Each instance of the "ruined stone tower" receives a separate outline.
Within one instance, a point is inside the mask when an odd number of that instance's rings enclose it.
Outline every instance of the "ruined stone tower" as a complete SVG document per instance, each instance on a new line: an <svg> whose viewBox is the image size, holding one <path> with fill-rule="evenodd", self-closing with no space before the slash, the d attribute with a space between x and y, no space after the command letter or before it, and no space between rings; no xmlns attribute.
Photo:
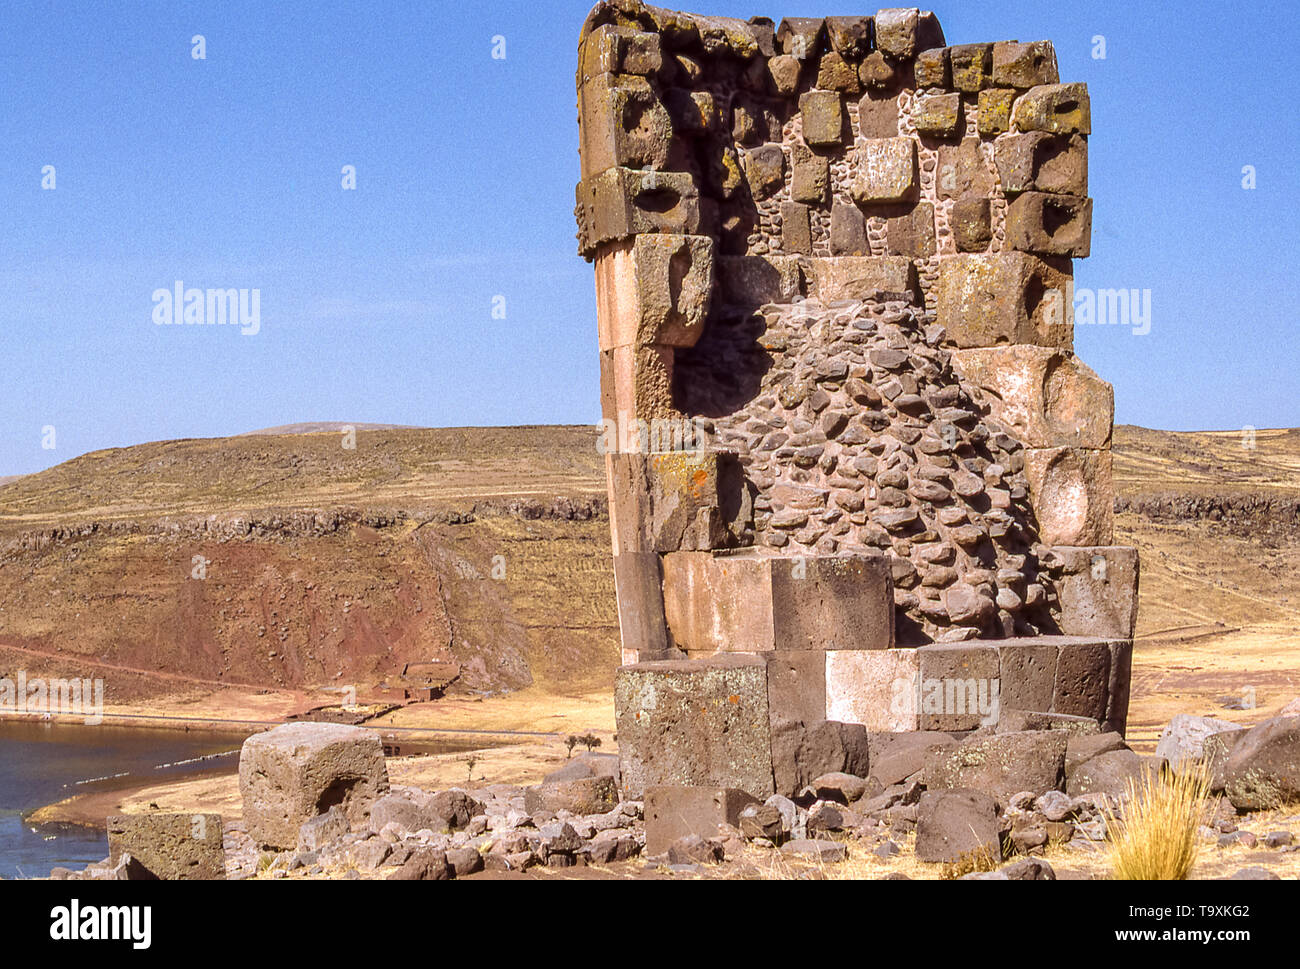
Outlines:
<svg viewBox="0 0 1300 969"><path fill-rule="evenodd" d="M623 655L617 690L619 740L628 794L659 784L731 786L761 796L799 784L803 752L856 731L963 731L1070 725L1080 717L1124 731L1138 578L1137 550L1112 546L1112 389L1073 355L1072 259L1089 255L1092 200L1087 197L1088 94L1083 84L1061 84L1050 42L947 45L935 15L913 9L881 10L873 16L743 21L670 12L632 0L607 0L596 5L582 32L577 76L582 163L577 206L580 252L595 264L607 470Z"/></svg>

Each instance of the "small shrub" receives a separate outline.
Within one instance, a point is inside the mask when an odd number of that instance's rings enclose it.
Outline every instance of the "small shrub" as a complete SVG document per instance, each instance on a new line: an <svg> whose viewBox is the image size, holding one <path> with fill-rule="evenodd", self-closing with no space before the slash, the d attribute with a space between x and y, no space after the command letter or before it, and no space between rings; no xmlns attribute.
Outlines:
<svg viewBox="0 0 1300 969"><path fill-rule="evenodd" d="M1149 772L1139 781L1129 780L1122 824L1113 812L1107 812L1108 827L1114 832L1109 855L1113 878L1119 880L1185 880L1195 864L1199 848L1198 830L1206 811L1210 784L1207 769L1200 767L1181 771L1177 774Z"/></svg>

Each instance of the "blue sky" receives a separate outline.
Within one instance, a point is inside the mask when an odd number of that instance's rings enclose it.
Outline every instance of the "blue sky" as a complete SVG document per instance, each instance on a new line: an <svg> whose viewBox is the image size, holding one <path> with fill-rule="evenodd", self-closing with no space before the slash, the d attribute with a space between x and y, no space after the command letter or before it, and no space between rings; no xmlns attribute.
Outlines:
<svg viewBox="0 0 1300 969"><path fill-rule="evenodd" d="M0 19L0 253L0 474L33 472L91 450L170 438L217 436L296 421L339 420L434 426L596 422L600 416L592 270L574 253L573 186L578 174L573 61L587 2L341 3L33 2L6 0ZM1063 80L1088 82L1092 96L1091 191L1096 200L1092 259L1075 263L1078 287L1151 289L1151 333L1138 338L1125 327L1079 327L1076 350L1116 388L1118 421L1174 429L1300 426L1295 280L1299 31L1286 5L1128 2L1059 4L957 0L936 8L950 43L1049 38L1056 43ZM154 326L152 293L178 280L189 286L261 289L261 330ZM765 9L751 0L710 0L700 11L743 17L870 13L871 8L822 0L793 0ZM340 187L344 165L356 166L357 190ZM1256 167L1257 189L1241 188L1245 165ZM195 34L205 37L206 60L190 56ZM56 189L40 188L46 165L55 166ZM505 60L491 57L497 35L506 38ZM41 448L47 426L55 427L55 450ZM1098 34L1106 39L1106 59L1092 57ZM505 320L492 317L496 296L505 297Z"/></svg>

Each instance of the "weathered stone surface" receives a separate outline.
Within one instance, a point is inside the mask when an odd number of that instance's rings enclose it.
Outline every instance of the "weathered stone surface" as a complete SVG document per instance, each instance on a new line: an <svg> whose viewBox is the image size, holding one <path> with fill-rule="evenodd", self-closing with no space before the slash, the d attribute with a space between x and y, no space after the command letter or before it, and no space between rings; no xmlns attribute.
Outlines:
<svg viewBox="0 0 1300 969"><path fill-rule="evenodd" d="M1058 546L1052 550L1049 562L1061 610L1060 626L1065 635L1132 638L1137 620L1140 563L1137 548L1113 546L1079 548Z"/></svg>
<svg viewBox="0 0 1300 969"><path fill-rule="evenodd" d="M983 197L968 197L957 200L954 204L950 216L950 222L956 247L959 252L986 252L993 237L991 206L990 199Z"/></svg>
<svg viewBox="0 0 1300 969"><path fill-rule="evenodd" d="M938 48L917 53L914 72L915 83L918 88L944 88L950 85L950 65L947 48Z"/></svg>
<svg viewBox="0 0 1300 969"><path fill-rule="evenodd" d="M953 86L959 91L973 94L989 86L991 74L993 45L987 44L954 45L950 50L950 60Z"/></svg>
<svg viewBox="0 0 1300 969"><path fill-rule="evenodd" d="M1027 637L997 641L989 644L998 650L1000 670L999 715L999 731L1008 710L1047 712L1051 710L1054 693L1059 644L1054 637Z"/></svg>
<svg viewBox="0 0 1300 969"><path fill-rule="evenodd" d="M629 799L638 799L649 786L704 786L740 789L761 798L773 793L771 728L767 701L766 664L756 657L721 656L708 660L650 663L620 668L616 680L615 701L624 793Z"/></svg>
<svg viewBox="0 0 1300 969"><path fill-rule="evenodd" d="M868 16L834 16L826 18L826 27L829 40L833 50L845 58L856 61L866 56L872 48L871 38L872 18Z"/></svg>
<svg viewBox="0 0 1300 969"><path fill-rule="evenodd" d="M806 722L784 722L774 725L771 735L771 753L776 793L794 797L818 777L828 773L841 772L863 777L869 775L869 747L867 730L860 725L821 720Z"/></svg>
<svg viewBox="0 0 1300 969"><path fill-rule="evenodd" d="M848 61L838 53L833 51L824 54L818 66L817 88L839 92L851 96L861 95L862 84L857 63Z"/></svg>
<svg viewBox="0 0 1300 969"><path fill-rule="evenodd" d="M1060 730L1071 736L1085 736L1099 734L1103 726L1091 718L1037 711L1021 710L1004 705L998 727L998 732L1011 732L1053 730Z"/></svg>
<svg viewBox="0 0 1300 969"><path fill-rule="evenodd" d="M1127 720L1131 691L1133 639L1110 641L1111 665L1108 693L1108 713L1103 727L1107 730L1117 732L1122 736L1126 735Z"/></svg>
<svg viewBox="0 0 1300 969"><path fill-rule="evenodd" d="M803 286L801 272L797 262L792 256L721 256L718 261L718 280L722 299L727 305L744 309L754 309L766 303L791 303L802 295Z"/></svg>
<svg viewBox="0 0 1300 969"><path fill-rule="evenodd" d="M875 18L875 41L877 49L888 57L898 60L912 59L918 48L918 39L920 31L920 12L915 8L891 8L878 11Z"/></svg>
<svg viewBox="0 0 1300 969"><path fill-rule="evenodd" d="M351 827L347 818L339 806L335 805L326 812L304 823L299 830L297 847L299 852L310 852L319 851L327 845L350 833Z"/></svg>
<svg viewBox="0 0 1300 969"><path fill-rule="evenodd" d="M899 113L897 96L884 96L880 92L872 91L861 99L858 106L860 136L866 139L893 139L899 137Z"/></svg>
<svg viewBox="0 0 1300 969"><path fill-rule="evenodd" d="M1279 717L1264 722L1249 730L1236 740L1224 766L1224 792L1237 810L1266 810L1300 800L1300 717Z"/></svg>
<svg viewBox="0 0 1300 969"><path fill-rule="evenodd" d="M1066 793L1073 797L1089 794L1105 794L1116 799L1125 796L1131 783L1140 786L1146 776L1157 769L1157 765L1126 749L1103 753L1088 760L1076 768L1067 780Z"/></svg>
<svg viewBox="0 0 1300 969"><path fill-rule="evenodd" d="M792 97L798 90L804 66L801 61L791 56L782 54L772 58L766 64L772 88L780 97Z"/></svg>
<svg viewBox="0 0 1300 969"><path fill-rule="evenodd" d="M829 160L824 156L816 154L800 143L795 143L791 153L791 196L794 201L814 205L822 205L827 198L830 182L830 173Z"/></svg>
<svg viewBox="0 0 1300 969"><path fill-rule="evenodd" d="M975 854L987 854L993 861L1002 858L998 832L996 803L988 794L975 790L931 790L923 794L918 805L916 844L916 855L919 860L934 863L953 863Z"/></svg>
<svg viewBox="0 0 1300 969"><path fill-rule="evenodd" d="M665 610L673 637L680 647L694 651L758 652L777 650L888 649L893 643L893 599L888 562L884 556L866 554L785 558L756 554L715 555L708 553L675 553L664 558Z"/></svg>
<svg viewBox="0 0 1300 969"><path fill-rule="evenodd" d="M655 450L649 453L624 452L607 455L615 553L667 552L716 548L735 543L752 513L742 500L746 495L735 458L712 451Z"/></svg>
<svg viewBox="0 0 1300 969"><path fill-rule="evenodd" d="M969 788L985 792L1006 805L1016 793L1028 791L1036 795L1060 788L1065 779L1065 760L1068 737L1064 732L1051 730L1019 733L1004 733L972 738L959 742L955 747L930 754L925 769L925 782L929 789Z"/></svg>
<svg viewBox="0 0 1300 969"><path fill-rule="evenodd" d="M1008 205L1006 228L1008 244L1019 251L1058 256L1087 257L1090 253L1092 214L1092 199L1041 192L1023 192Z"/></svg>
<svg viewBox="0 0 1300 969"><path fill-rule="evenodd" d="M1058 546L1109 546L1113 539L1113 492L1110 451L1059 447L1044 449L1025 449L1025 470L1031 500L1038 520L1040 539L1044 544Z"/></svg>
<svg viewBox="0 0 1300 969"><path fill-rule="evenodd" d="M886 227L888 243L891 254L900 255L915 259L927 259L936 254L936 236L934 208L931 202L917 202L907 214L887 219Z"/></svg>
<svg viewBox="0 0 1300 969"><path fill-rule="evenodd" d="M1210 735L1203 741L1203 758L1210 776L1211 790L1216 793L1223 792L1227 779L1226 770L1228 759L1238 743L1249 732L1245 727L1238 730L1226 731Z"/></svg>
<svg viewBox="0 0 1300 969"><path fill-rule="evenodd" d="M622 429L633 425L637 421L668 421L670 426L682 427L681 415L673 406L672 385L675 351L672 347L654 346L645 347L623 346L600 353L601 405L603 417Z"/></svg>
<svg viewBox="0 0 1300 969"><path fill-rule="evenodd" d="M900 732L919 730L919 707L916 701L916 687L919 675L919 662L916 649L890 649L886 650L842 650L827 653L825 663L825 716L831 720L864 725L869 731Z"/></svg>
<svg viewBox="0 0 1300 969"><path fill-rule="evenodd" d="M1087 717L1100 721L1107 717L1111 650L1108 642L1061 638L1052 708L1054 712Z"/></svg>
<svg viewBox="0 0 1300 969"><path fill-rule="evenodd" d="M603 814L618 806L617 778L613 776L603 775L559 781L549 781L525 790L525 810L531 814L545 811L554 813L562 810L579 815Z"/></svg>
<svg viewBox="0 0 1300 969"><path fill-rule="evenodd" d="M603 777L613 778L617 783L620 769L618 754L584 752L572 757L560 768L547 774L543 779L543 784Z"/></svg>
<svg viewBox="0 0 1300 969"><path fill-rule="evenodd" d="M1086 197L1088 190L1088 152L1086 139L1081 136L1054 136L1040 131L1026 134L1008 135L995 141L994 157L1003 189L1008 196L1031 191Z"/></svg>
<svg viewBox="0 0 1300 969"><path fill-rule="evenodd" d="M663 54L660 34L653 32L635 30L607 23L593 31L584 38L581 52L579 86L602 74L625 74L652 76L659 73L663 66Z"/></svg>
<svg viewBox="0 0 1300 969"><path fill-rule="evenodd" d="M953 747L956 741L946 733L931 731L913 731L909 732L872 732L868 736L870 771L869 776L878 781L885 789L899 784L923 771L927 761L933 752Z"/></svg>
<svg viewBox="0 0 1300 969"><path fill-rule="evenodd" d="M808 205L796 202L786 202L781 205L782 228L781 237L783 250L788 254L810 256L814 250L811 231L811 211Z"/></svg>
<svg viewBox="0 0 1300 969"><path fill-rule="evenodd" d="M1071 447L1101 449L1110 446L1114 415L1114 389L1071 353L1055 349L1022 344L1011 346L956 350L952 360L962 376L987 392L993 416L1007 426L1026 447Z"/></svg>
<svg viewBox="0 0 1300 969"><path fill-rule="evenodd" d="M1072 776L1079 767L1098 756L1115 751L1128 749L1122 737L1113 731L1104 733L1070 736L1067 745L1065 767L1067 777Z"/></svg>
<svg viewBox="0 0 1300 969"><path fill-rule="evenodd" d="M783 19L778 27L776 37L784 53L800 60L816 57L821 53L827 42L825 20L821 18L810 18L794 17Z"/></svg>
<svg viewBox="0 0 1300 969"><path fill-rule="evenodd" d="M774 144L768 144L745 151L742 164L753 198L757 201L762 201L777 193L784 185L785 157L780 145Z"/></svg>
<svg viewBox="0 0 1300 969"><path fill-rule="evenodd" d="M893 138L868 138L859 143L859 173L851 188L853 197L859 204L892 203L908 201L915 197L918 183L916 143L912 138L897 137Z"/></svg>
<svg viewBox="0 0 1300 969"><path fill-rule="evenodd" d="M971 730L997 723L1000 706L1000 665L998 649L984 644L940 644L920 647L917 651L920 678L919 691L919 719L921 729L952 731Z"/></svg>
<svg viewBox="0 0 1300 969"><path fill-rule="evenodd" d="M240 758L239 779L244 819L250 836L258 845L287 849L296 846L300 825L339 804L353 825L367 823L372 804L388 791L389 783L380 739L374 731L344 725L304 722L287 724L249 738L243 745Z"/></svg>
<svg viewBox="0 0 1300 969"><path fill-rule="evenodd" d="M113 868L129 856L130 880L224 880L226 876L222 817L217 814L181 814L151 813L147 814L110 816L106 823L109 847L109 867Z"/></svg>
<svg viewBox="0 0 1300 969"><path fill-rule="evenodd" d="M409 858L389 876L388 880L396 881L413 880L417 881L428 880L450 880L455 873L448 863L446 852L432 847L419 847L413 850Z"/></svg>
<svg viewBox="0 0 1300 969"><path fill-rule="evenodd" d="M855 205L837 201L832 205L830 236L830 251L835 256L869 256L871 251L867 236L865 219L863 214Z"/></svg>
<svg viewBox="0 0 1300 969"><path fill-rule="evenodd" d="M978 98L978 129L981 135L988 139L1009 131L1011 126L1011 116L1017 93L1014 89L1004 88L990 88L980 92Z"/></svg>
<svg viewBox="0 0 1300 969"><path fill-rule="evenodd" d="M759 654L768 664L767 675L770 717L773 724L783 721L815 721L827 717L828 660L842 651L826 652L818 650L778 650Z"/></svg>
<svg viewBox="0 0 1300 969"><path fill-rule="evenodd" d="M663 234L644 234L604 251L595 263L600 346L602 351L626 345L693 347L702 334L711 303L714 279L714 242L710 237Z"/></svg>
<svg viewBox="0 0 1300 969"><path fill-rule="evenodd" d="M748 806L762 804L759 800L742 790L710 787L662 786L648 788L644 793L645 853L652 857L666 853L673 843L692 835L705 839L717 837L719 824L740 826L742 810Z"/></svg>
<svg viewBox="0 0 1300 969"><path fill-rule="evenodd" d="M1073 293L1069 262L1043 260L1024 253L1001 253L993 254L964 254L941 260L936 296L940 324L945 327L947 344L960 348L992 347L1004 344L1029 344L1071 350L1073 343L1073 305L1067 294Z"/></svg>
<svg viewBox="0 0 1300 969"><path fill-rule="evenodd" d="M651 659L681 658L662 655L674 649L668 636L662 596L662 567L660 555L654 551L621 552L616 549L612 560L624 665Z"/></svg>
<svg viewBox="0 0 1300 969"><path fill-rule="evenodd" d="M832 91L809 91L800 98L800 109L804 142L813 147L826 149L838 146L843 142L845 127L845 115L842 94Z"/></svg>
<svg viewBox="0 0 1300 969"><path fill-rule="evenodd" d="M673 131L669 113L645 78L632 75L603 74L595 77L583 85L580 95L582 146L582 175L584 179L615 167L662 169L668 167Z"/></svg>
<svg viewBox="0 0 1300 969"><path fill-rule="evenodd" d="M821 864L831 864L843 862L847 859L847 847L844 843L820 839L796 839L783 846L781 850L783 854L806 859Z"/></svg>
<svg viewBox="0 0 1300 969"><path fill-rule="evenodd" d="M1026 42L1001 42L993 45L992 56L992 81L999 86L1027 89L1042 85L1054 85L1060 83L1055 51L1051 41Z"/></svg>
<svg viewBox="0 0 1300 969"><path fill-rule="evenodd" d="M961 95L954 94L921 94L916 100L912 116L916 130L921 134L939 138L950 138L959 134L962 123L962 112Z"/></svg>
<svg viewBox="0 0 1300 969"><path fill-rule="evenodd" d="M1086 135L1091 134L1090 103L1086 83L1035 86L1015 102L1012 117L1013 126L1020 131L1044 131L1056 134L1081 134Z"/></svg>
<svg viewBox="0 0 1300 969"><path fill-rule="evenodd" d="M615 168L582 180L576 189L580 252L592 259L603 244L628 238L641 233L698 234L701 225L699 192L691 175L685 172L639 171L626 168Z"/></svg>
<svg viewBox="0 0 1300 969"><path fill-rule="evenodd" d="M811 294L823 303L853 299L866 299L876 292L899 293L919 291L914 265L910 259L900 256L817 258L809 261Z"/></svg>

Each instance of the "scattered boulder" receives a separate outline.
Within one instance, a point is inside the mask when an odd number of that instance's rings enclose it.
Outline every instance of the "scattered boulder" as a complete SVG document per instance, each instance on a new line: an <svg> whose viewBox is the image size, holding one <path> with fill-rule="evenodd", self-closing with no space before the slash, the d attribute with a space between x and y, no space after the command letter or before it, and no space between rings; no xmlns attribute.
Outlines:
<svg viewBox="0 0 1300 969"><path fill-rule="evenodd" d="M857 776L843 772L831 772L817 777L810 786L817 798L834 802L847 806L864 797L868 791L868 782Z"/></svg>
<svg viewBox="0 0 1300 969"><path fill-rule="evenodd" d="M405 880L450 880L453 876L453 872L448 862L446 852L430 847L418 847L413 850L410 855L400 867L388 877L388 880L400 881Z"/></svg>
<svg viewBox="0 0 1300 969"><path fill-rule="evenodd" d="M1004 733L1049 730L1061 730L1074 736L1084 736L1101 732L1101 725L1092 717L1011 709L1003 709L1000 714L997 732Z"/></svg>
<svg viewBox="0 0 1300 969"><path fill-rule="evenodd" d="M110 855L107 868L122 872L122 880L223 880L226 876L222 818L216 814L154 813L150 814L110 816L106 821ZM115 874L110 880L120 880Z"/></svg>
<svg viewBox="0 0 1300 969"><path fill-rule="evenodd" d="M614 809L619 803L618 784L612 776L602 775L564 781L548 782L526 789L524 799L524 810L530 814L545 812L556 813L563 810L576 815L587 815L602 814Z"/></svg>
<svg viewBox="0 0 1300 969"><path fill-rule="evenodd" d="M911 731L900 733L870 733L869 738L869 749L870 775L886 789L898 784L919 773L925 768L927 756L933 751L955 746L956 740L944 733L927 731Z"/></svg>
<svg viewBox="0 0 1300 969"><path fill-rule="evenodd" d="M811 785L816 778L833 773L845 773L859 777L868 776L869 756L868 734L864 726L834 721L786 721L777 723L771 730L772 761L777 794L792 796Z"/></svg>
<svg viewBox="0 0 1300 969"><path fill-rule="evenodd" d="M294 847L302 824L338 805L353 825L367 824L373 803L389 791L389 783L382 748L378 735L364 728L328 723L294 722L251 737L244 744L240 755L239 782L248 834L261 846L284 849Z"/></svg>
<svg viewBox="0 0 1300 969"><path fill-rule="evenodd" d="M1237 740L1224 766L1224 792L1237 810L1266 810L1300 799L1300 716L1270 719L1249 730Z"/></svg>
<svg viewBox="0 0 1300 969"><path fill-rule="evenodd" d="M1000 872L1009 880L1056 880L1056 875L1051 865L1046 861L1040 858L1026 858L1001 868Z"/></svg>
<svg viewBox="0 0 1300 969"><path fill-rule="evenodd" d="M724 860L724 849L717 841L705 839L697 835L689 835L673 842L667 849L667 857L670 865L716 864Z"/></svg>
<svg viewBox="0 0 1300 969"><path fill-rule="evenodd" d="M1280 880L1280 876L1274 872L1262 867L1247 867L1239 870L1230 876L1230 880Z"/></svg>
<svg viewBox="0 0 1300 969"><path fill-rule="evenodd" d="M1079 766L1096 756L1118 750L1128 749L1122 736L1114 732L1085 735L1071 736L1067 744L1065 767L1066 776L1071 776Z"/></svg>
<svg viewBox="0 0 1300 969"><path fill-rule="evenodd" d="M994 858L1001 857L996 805L992 796L977 790L964 789L930 790L922 795L918 805L916 837L916 855L922 862L951 863L973 853L987 852Z"/></svg>
<svg viewBox="0 0 1300 969"><path fill-rule="evenodd" d="M1067 781L1066 792L1075 797L1085 794L1105 794L1115 799L1126 796L1130 780L1139 785L1143 777L1152 770L1158 771L1161 761L1145 758L1127 748L1104 753L1090 759L1076 768Z"/></svg>
<svg viewBox="0 0 1300 969"><path fill-rule="evenodd" d="M769 803L747 805L740 813L738 826L745 837L751 839L763 838L775 843L779 843L785 831L784 820L780 811Z"/></svg>
<svg viewBox="0 0 1300 969"><path fill-rule="evenodd" d="M1035 809L1041 813L1048 822L1062 822L1075 815L1076 807L1074 799L1067 794L1057 791L1048 791L1035 800Z"/></svg>
<svg viewBox="0 0 1300 969"><path fill-rule="evenodd" d="M1163 757L1169 762L1171 769L1178 770L1186 765L1201 763L1206 739L1214 734L1241 729L1240 725L1219 719L1180 714L1174 716L1163 732L1155 752L1157 756Z"/></svg>
<svg viewBox="0 0 1300 969"><path fill-rule="evenodd" d="M617 754L604 754L589 752L571 758L564 766L546 775L543 780L543 784L550 784L596 777L609 777L614 779L617 786L621 781L619 758Z"/></svg>
<svg viewBox="0 0 1300 969"><path fill-rule="evenodd" d="M329 811L306 822L300 827L297 844L298 852L310 852L317 851L348 834L351 829L346 815L339 806L335 804Z"/></svg>
<svg viewBox="0 0 1300 969"><path fill-rule="evenodd" d="M986 792L1005 805L1017 792L1028 791L1042 793L1060 788L1065 775L1064 768L1068 735L1060 731L1030 731L969 738L948 749L937 750L927 758L925 777L929 789L967 788Z"/></svg>
<svg viewBox="0 0 1300 969"><path fill-rule="evenodd" d="M839 863L845 861L847 857L847 847L844 843L819 839L796 839L785 845L781 850L785 854L809 859L821 863Z"/></svg>
<svg viewBox="0 0 1300 969"><path fill-rule="evenodd" d="M739 827L743 809L761 804L756 798L741 790L703 787L666 786L647 788L644 805L647 854L653 857L664 853L670 846L686 836L694 835L711 838L723 824Z"/></svg>

